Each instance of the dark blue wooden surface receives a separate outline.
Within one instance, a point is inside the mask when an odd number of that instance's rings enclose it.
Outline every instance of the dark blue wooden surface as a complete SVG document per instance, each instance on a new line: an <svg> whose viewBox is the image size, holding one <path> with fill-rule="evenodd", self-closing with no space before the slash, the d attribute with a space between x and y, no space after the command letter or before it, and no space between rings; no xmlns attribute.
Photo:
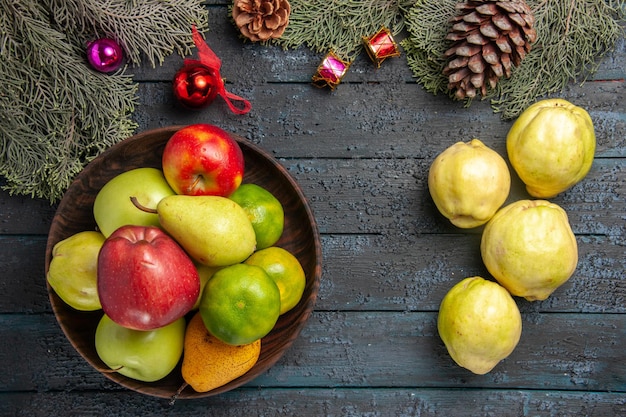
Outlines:
<svg viewBox="0 0 626 417"><path fill-rule="evenodd" d="M134 70L139 86L139 104L134 115L142 130L175 124L214 123L245 137L272 153L294 175L312 204L322 236L324 258L323 275L316 310L294 346L270 371L246 386L227 394L202 400L169 402L121 389L90 367L73 349L57 325L47 297L43 267L47 231L55 209L46 202L0 193L0 390L0 415L47 416L145 416L215 416L278 415L301 416L626 416L626 80L626 55L624 39L602 61L597 75L582 85L572 83L559 96L588 109L596 127L598 145L593 168L583 182L553 200L567 210L580 248L580 261L574 277L545 302L519 301L524 327L521 341L511 356L486 375L476 376L453 364L436 332L436 315L441 298L454 283L467 276L486 275L478 249L480 230L457 230L437 213L427 191L426 174L433 157L456 141L478 138L505 156L504 139L511 124L492 112L487 102L475 102L469 109L442 96L432 96L413 80L403 58L389 60L377 71L362 53L343 82L333 93L313 87L309 80L322 57L304 48L292 52L242 43L228 21L226 5L210 6L210 28L206 40L223 61L222 72L229 90L252 101L252 112L243 116L232 115L221 101L200 112L181 110L170 93L171 78L183 60L173 56L160 68L141 67ZM516 177L509 201L528 197Z"/></svg>

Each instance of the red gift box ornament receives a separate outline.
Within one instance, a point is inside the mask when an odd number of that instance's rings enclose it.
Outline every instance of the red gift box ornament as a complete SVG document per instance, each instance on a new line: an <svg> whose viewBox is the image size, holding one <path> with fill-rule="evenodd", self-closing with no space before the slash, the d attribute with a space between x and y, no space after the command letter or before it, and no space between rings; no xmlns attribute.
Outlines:
<svg viewBox="0 0 626 417"><path fill-rule="evenodd" d="M174 95L184 106L193 109L199 109L208 105L219 95L223 98L232 112L236 114L246 114L252 109L249 101L225 90L224 81L220 75L221 61L204 41L194 25L192 31L193 40L198 50L199 60L185 59L183 67L175 75L173 82Z"/></svg>
<svg viewBox="0 0 626 417"><path fill-rule="evenodd" d="M386 58L400 56L399 48L392 35L389 29L383 27L375 34L369 37L363 37L363 42L367 52L370 57L377 65L379 68L381 64Z"/></svg>
<svg viewBox="0 0 626 417"><path fill-rule="evenodd" d="M333 90L341 81L351 63L342 60L332 51L326 55L317 69L316 73L312 78L314 85L321 88L327 86Z"/></svg>

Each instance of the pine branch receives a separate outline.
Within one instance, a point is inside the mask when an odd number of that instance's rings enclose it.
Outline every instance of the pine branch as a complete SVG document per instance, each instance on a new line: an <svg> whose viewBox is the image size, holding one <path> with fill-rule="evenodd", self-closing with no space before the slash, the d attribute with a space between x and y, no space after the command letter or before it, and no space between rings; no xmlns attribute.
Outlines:
<svg viewBox="0 0 626 417"><path fill-rule="evenodd" d="M494 112L500 112L505 119L514 118L539 97L559 92L571 81L582 82L597 70L600 57L613 48L618 38L624 34L620 25L626 14L626 5L625 1L569 0L527 0L528 4L533 10L538 38L531 51L524 59L521 66L514 69L511 78L500 80L495 90L485 98L490 99ZM440 73L445 63L442 57L443 53L449 46L444 39L449 25L447 19L454 14L455 0L418 0L406 15L407 26L410 36L401 43L407 54L407 62L415 77L432 93L447 92L447 78ZM472 104L468 99L466 105Z"/></svg>
<svg viewBox="0 0 626 417"><path fill-rule="evenodd" d="M118 33L115 37L126 46L130 62L138 64L144 54L153 65L175 50L186 55L192 50L191 24L195 22L201 29L206 26L206 10L200 5L202 0L107 0L103 1L89 0L0 0L0 176L5 177L1 186L12 194L20 194L57 201L86 164L109 147L131 135L136 128L132 115L136 101L137 84L122 70L110 76L91 70L85 59L85 41Z"/></svg>
<svg viewBox="0 0 626 417"><path fill-rule="evenodd" d="M491 101L495 112L501 112L504 118L514 118L539 96L560 92L570 82L581 83L598 70L599 58L612 49L618 38L624 34L619 25L619 20L624 18L624 6L625 2L621 2L622 10L603 1L585 0L560 0L546 3L541 1L529 2L535 14L538 37L535 48L527 57L511 78L502 82Z"/></svg>
<svg viewBox="0 0 626 417"><path fill-rule="evenodd" d="M77 39L82 46L91 40L103 37L110 37L118 41L123 48L130 63L134 65L140 65L143 54L153 67L162 64L165 57L175 52L182 56L190 55L194 46L190 34L193 23L201 33L208 28L208 13L201 0L45 0L44 2L51 11L53 20L58 27L67 30L69 39Z"/></svg>
<svg viewBox="0 0 626 417"><path fill-rule="evenodd" d="M366 0L313 0L292 2L292 10L288 26L282 37L274 42L286 49L291 49L304 45L319 53L326 53L332 50L341 58L347 60L352 60L361 52L362 37L374 34L384 26L395 34L399 33L404 26L402 8L408 9L414 1Z"/></svg>
<svg viewBox="0 0 626 417"><path fill-rule="evenodd" d="M449 27L448 18L454 15L456 0L442 0L438 1L428 0L417 0L405 15L407 30L410 35L401 42L407 57L407 63L413 74L423 85L427 91L436 94L443 92L453 97L452 93L448 92L447 86L448 82L446 77L442 73L445 63L443 52L448 48L444 40Z"/></svg>
<svg viewBox="0 0 626 417"><path fill-rule="evenodd" d="M109 76L92 71L85 64L82 51L67 42L64 35L45 24L47 12L39 3L21 7L8 0L1 0L0 5L4 16L0 22L3 35L2 44L11 46L2 49L0 64L0 156L0 174L6 178L5 188L14 193L46 198L52 201L58 200L82 167L98 153L131 134L135 127L128 117L134 108L136 87L130 77L121 75Z"/></svg>

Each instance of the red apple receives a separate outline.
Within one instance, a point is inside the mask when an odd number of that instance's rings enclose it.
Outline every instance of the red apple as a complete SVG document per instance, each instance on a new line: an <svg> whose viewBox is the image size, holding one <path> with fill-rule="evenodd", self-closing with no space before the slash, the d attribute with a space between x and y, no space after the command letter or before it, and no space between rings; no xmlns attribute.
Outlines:
<svg viewBox="0 0 626 417"><path fill-rule="evenodd" d="M242 151L235 139L231 137L229 133L216 126L208 124L194 124L183 128L172 135L164 149L162 159L162 166L164 175L171 188L178 194L197 196L198 195L210 195L226 197L236 190L242 182L244 171L244 159Z"/></svg>
<svg viewBox="0 0 626 417"><path fill-rule="evenodd" d="M192 309L199 295L200 281L196 267L184 250L169 236L159 228L152 226L143 226L127 225L119 228L106 239L98 255L97 278L97 285L100 302L105 313L116 323L127 328L137 330L152 330L170 324L183 316Z"/></svg>

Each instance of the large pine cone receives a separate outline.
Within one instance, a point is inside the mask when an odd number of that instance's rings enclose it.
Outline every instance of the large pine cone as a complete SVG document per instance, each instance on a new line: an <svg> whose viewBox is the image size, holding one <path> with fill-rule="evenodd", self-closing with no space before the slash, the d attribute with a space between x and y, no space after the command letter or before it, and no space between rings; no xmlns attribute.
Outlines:
<svg viewBox="0 0 626 417"><path fill-rule="evenodd" d="M531 49L531 45L537 38L534 26L534 15L524 0L471 0L460 2L455 6L459 14L449 20L453 25L445 38L453 42L453 44L443 55L449 59L443 71L444 75L448 76L448 88L455 91L455 97L459 99L474 98L479 90L482 97L487 95L487 86L494 88L501 76L510 77L512 66L519 66L522 60Z"/></svg>
<svg viewBox="0 0 626 417"><path fill-rule="evenodd" d="M232 16L237 26L243 35L253 41L265 41L282 36L288 24L291 10L291 6L287 0L235 0L232 9Z"/></svg>

